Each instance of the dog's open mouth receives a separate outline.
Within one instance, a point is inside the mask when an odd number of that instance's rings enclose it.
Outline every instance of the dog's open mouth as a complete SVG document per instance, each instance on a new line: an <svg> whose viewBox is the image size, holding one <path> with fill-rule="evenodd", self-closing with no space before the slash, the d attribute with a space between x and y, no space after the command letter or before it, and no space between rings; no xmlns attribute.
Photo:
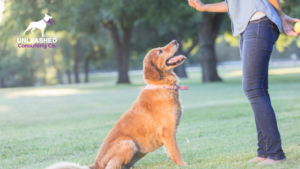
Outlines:
<svg viewBox="0 0 300 169"><path fill-rule="evenodd" d="M182 55L177 55L179 56L174 56L169 58L169 59L166 60L166 65L169 66L173 66L179 64L181 64L184 60L188 59L186 57Z"/></svg>

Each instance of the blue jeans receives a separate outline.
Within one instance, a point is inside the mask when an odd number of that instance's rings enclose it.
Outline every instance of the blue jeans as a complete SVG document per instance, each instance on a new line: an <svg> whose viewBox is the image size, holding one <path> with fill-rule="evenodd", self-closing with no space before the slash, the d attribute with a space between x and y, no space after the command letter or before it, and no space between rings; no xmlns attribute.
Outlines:
<svg viewBox="0 0 300 169"><path fill-rule="evenodd" d="M281 138L278 130L277 123L274 111L272 107L270 97L268 91L268 70L269 62L273 47L278 38L280 32L275 24L266 17L250 22L249 23L246 29L240 36L240 50L243 67L242 83L244 92L250 103L254 112L254 114L257 132L258 144L257 156L278 160L284 159L285 156L281 146Z"/></svg>

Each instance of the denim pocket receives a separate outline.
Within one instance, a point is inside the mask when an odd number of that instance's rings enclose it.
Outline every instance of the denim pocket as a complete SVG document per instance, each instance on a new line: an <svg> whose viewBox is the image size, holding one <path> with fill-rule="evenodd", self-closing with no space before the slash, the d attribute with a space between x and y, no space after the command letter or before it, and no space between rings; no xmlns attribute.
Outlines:
<svg viewBox="0 0 300 169"><path fill-rule="evenodd" d="M280 34L280 33L277 26L273 24L272 26L272 30L271 30L273 38L273 44L275 44L278 39L278 38Z"/></svg>
<svg viewBox="0 0 300 169"><path fill-rule="evenodd" d="M274 38L276 38L276 34L274 29L271 27L273 27L271 23L272 22L260 22L259 25L259 29L258 36L259 38L263 38L269 41L273 44L274 44L277 39Z"/></svg>

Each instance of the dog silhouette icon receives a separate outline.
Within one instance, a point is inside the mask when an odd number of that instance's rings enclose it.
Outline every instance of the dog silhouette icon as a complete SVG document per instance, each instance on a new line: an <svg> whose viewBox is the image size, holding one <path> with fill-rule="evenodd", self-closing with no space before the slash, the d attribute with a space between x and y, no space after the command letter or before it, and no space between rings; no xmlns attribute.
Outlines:
<svg viewBox="0 0 300 169"><path fill-rule="evenodd" d="M52 20L54 24L54 22L52 18L53 17L46 14L48 13L45 13L45 17L41 20L37 22L30 22L30 23L26 30L25 30L23 35L25 35L26 32L31 29L32 34L34 34L33 32L36 28L41 29L41 33L43 38L44 36L44 31L47 25L47 23L51 25L51 20Z"/></svg>

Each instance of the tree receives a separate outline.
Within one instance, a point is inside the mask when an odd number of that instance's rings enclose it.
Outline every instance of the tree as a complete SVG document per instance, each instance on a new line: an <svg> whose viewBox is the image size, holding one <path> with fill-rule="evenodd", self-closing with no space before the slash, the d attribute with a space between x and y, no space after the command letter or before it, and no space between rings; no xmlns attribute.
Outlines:
<svg viewBox="0 0 300 169"><path fill-rule="evenodd" d="M60 52L62 56L63 59L62 64L63 64L62 66L64 69L67 76L67 83L70 84L72 83L71 73L72 67L71 59L73 58L69 57L73 55L72 48L72 44L74 40L70 39L71 34L70 36L67 32L63 32L64 36L62 38L58 39L58 45L60 48Z"/></svg>
<svg viewBox="0 0 300 169"><path fill-rule="evenodd" d="M220 13L212 14L214 13L203 12L202 15L202 21L199 26L199 31L200 53L200 60L202 68L202 81L205 82L222 81L217 72L217 60L215 52L215 42L224 14L225 13Z"/></svg>
<svg viewBox="0 0 300 169"><path fill-rule="evenodd" d="M217 60L214 47L216 38L219 33L230 30L228 26L230 22L224 23L224 26L221 24L225 14L223 13L203 13L195 11L193 8L189 7L186 1L176 0L174 1L153 1L148 5L150 9L151 8L156 9L156 12L152 13L151 12L151 16L147 17L145 23L148 27L148 31L158 31L160 36L156 37L157 41L164 41L164 43L166 38L168 42L173 39L177 39L179 42L184 41L192 40L192 44L185 49L180 46L178 50L181 54L188 56L191 51L198 45L200 45L200 58L202 69L202 81L204 82L221 81L221 79L218 75L216 65L217 67ZM181 77L186 77L185 66L184 64L173 70Z"/></svg>
<svg viewBox="0 0 300 169"><path fill-rule="evenodd" d="M66 40L60 39L69 45L60 42L60 48L64 48L58 52L63 54L64 61L69 63L59 65L55 58L56 52L52 52L52 66L56 69L57 73L58 81L62 83L61 73L65 66L67 77L68 75L68 82L71 83L71 67L73 67L74 77L76 83L80 82L79 74L81 66L84 66L85 74L85 81L88 81L89 62L95 53L93 53L94 49L99 48L102 43L98 43L95 39L101 29L99 22L100 14L99 10L101 5L100 1L90 1L89 3L81 1L49 1L47 0L43 2L29 3L25 1L18 1L12 0L7 2L9 10L19 11L17 12L13 12L6 16L4 25L6 25L5 29L10 30L8 34L4 34L1 38L14 36L13 32L20 32L25 29L28 24L33 20L41 20L41 13L47 12L50 15L54 16L55 22L50 28L56 32L64 32ZM79 51L79 47L83 51L85 51L85 53ZM88 44L85 43L88 38ZM84 64L80 63L84 60ZM88 56L84 54L89 53ZM103 39L104 42L107 39ZM92 47L88 46L92 44ZM70 48L74 48L71 51Z"/></svg>
<svg viewBox="0 0 300 169"><path fill-rule="evenodd" d="M189 55L194 48L199 45L199 42L197 34L198 32L197 27L199 20L200 15L191 10L189 9L191 9L187 4L185 1L175 1L171 2L167 2L163 9L160 9L165 12L166 12L164 16L169 16L169 18L170 19L163 18L163 22L168 21L169 20L169 24L165 25L169 27L168 29L168 33L170 37L170 39L177 39L181 43L178 49L177 53L185 55L188 58ZM187 61L183 63L183 64L175 68L174 71L177 75L179 77L183 78L187 77L186 68ZM192 42L188 45L183 46L183 42ZM173 9L177 9L178 10L173 10Z"/></svg>
<svg viewBox="0 0 300 169"><path fill-rule="evenodd" d="M107 21L107 23L104 19L103 23L104 27L108 29L110 32L114 45L114 50L117 63L118 74L118 78L117 83L130 83L128 73L128 61L130 56L131 38L132 31L133 27L133 23L129 23L126 27L125 24L121 20L121 28L118 28L116 24L112 21ZM121 30L123 35L121 39L119 32Z"/></svg>
<svg viewBox="0 0 300 169"><path fill-rule="evenodd" d="M1 72L3 72L2 68L3 70L4 68L4 66L1 66L1 63L0 66L0 88L4 88L5 87L4 82L4 80L5 74ZM7 41L3 41L5 42L2 44L1 44L0 48L1 54L0 59L1 61L6 54L6 51Z"/></svg>
<svg viewBox="0 0 300 169"><path fill-rule="evenodd" d="M110 31L111 36L114 46L114 50L117 63L118 71L118 78L117 83L130 83L128 72L129 59L131 50L131 42L133 29L139 24L139 21L144 19L147 15L151 9L148 5L149 2L144 0L122 0L124 1L119 0L115 1L106 0L102 2L102 7L100 10L103 19L102 22L103 26Z"/></svg>
<svg viewBox="0 0 300 169"><path fill-rule="evenodd" d="M134 35L132 39L132 46L133 50L138 52L142 56L144 56L146 51L151 47L155 47L164 46L172 40L176 39L180 44L177 54L182 54L188 57L190 53L198 44L198 32L197 28L199 21L200 13L193 12L185 1L176 0L174 1L152 1L148 4L149 12L144 18L139 20L139 24L134 30ZM186 62L173 70L179 77L187 77L187 74L185 70ZM184 42L192 42L190 43L185 43L183 46Z"/></svg>
<svg viewBox="0 0 300 169"><path fill-rule="evenodd" d="M222 21L224 18L225 13L211 13L203 12L203 13L195 11L193 8L189 7L186 1L181 1L181 0L169 2L171 1L158 2L156 8L160 8L162 12L167 12L158 17L164 16L164 23L166 23L166 19L172 25L169 32L174 38L182 40L186 40L190 39L193 41L189 48L184 51L182 48L178 48L180 53L188 55L199 43L200 47L200 59L202 70L202 81L205 82L221 81L221 79L218 75L217 70L217 60L214 47L215 47L215 42L217 35L221 32L218 30L227 31L229 23L224 25L226 26L221 26ZM174 70L181 76L185 77L185 70L184 65ZM218 3L218 0L214 1ZM210 0L209 3L213 3Z"/></svg>

